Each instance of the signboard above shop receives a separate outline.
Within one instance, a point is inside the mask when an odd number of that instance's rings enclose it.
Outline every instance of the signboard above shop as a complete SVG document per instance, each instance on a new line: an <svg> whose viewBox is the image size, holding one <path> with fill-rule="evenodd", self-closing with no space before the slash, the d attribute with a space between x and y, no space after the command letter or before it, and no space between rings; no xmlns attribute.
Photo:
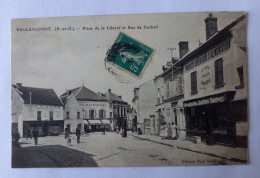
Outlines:
<svg viewBox="0 0 260 178"><path fill-rule="evenodd" d="M216 104L226 102L228 101L228 97L230 96L229 93L231 94L232 93L233 95L231 96L235 96L234 95L234 92L225 92L225 93L214 95L209 96L197 99L190 100L188 101L184 101L184 107L194 107L199 106L212 104Z"/></svg>

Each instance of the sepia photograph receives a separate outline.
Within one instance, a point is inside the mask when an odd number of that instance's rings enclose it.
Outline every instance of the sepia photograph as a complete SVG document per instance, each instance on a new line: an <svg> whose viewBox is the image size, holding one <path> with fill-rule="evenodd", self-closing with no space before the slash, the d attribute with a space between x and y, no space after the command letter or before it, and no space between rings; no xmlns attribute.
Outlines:
<svg viewBox="0 0 260 178"><path fill-rule="evenodd" d="M11 20L11 122L12 168L101 167L193 166L220 165L240 165L249 163L248 152L249 113L248 108L248 64L247 31L247 13L242 11L216 12L191 12L115 15L79 16L32 18L15 18Z"/></svg>

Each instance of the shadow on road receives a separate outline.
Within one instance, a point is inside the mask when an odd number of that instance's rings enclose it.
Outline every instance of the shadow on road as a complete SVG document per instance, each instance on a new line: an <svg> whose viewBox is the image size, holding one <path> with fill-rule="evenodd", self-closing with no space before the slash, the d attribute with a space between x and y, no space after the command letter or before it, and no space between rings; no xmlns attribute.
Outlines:
<svg viewBox="0 0 260 178"><path fill-rule="evenodd" d="M48 167L96 167L98 166L94 159L92 158L94 155L79 151L64 146L58 145L49 145L45 146L36 146L23 148L19 147L12 147L12 167L15 168Z"/></svg>

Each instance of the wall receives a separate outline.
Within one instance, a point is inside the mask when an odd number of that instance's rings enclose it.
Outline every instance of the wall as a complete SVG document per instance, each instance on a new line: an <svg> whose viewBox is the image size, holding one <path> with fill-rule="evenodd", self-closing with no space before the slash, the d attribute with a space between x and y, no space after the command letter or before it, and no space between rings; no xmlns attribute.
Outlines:
<svg viewBox="0 0 260 178"><path fill-rule="evenodd" d="M81 108L85 110L88 113L83 115L86 115L83 117L89 119L89 110L95 110L96 114L96 119L99 119L99 110L105 110L105 117L108 118L109 118L109 102L103 101L81 101L79 100L78 102Z"/></svg>
<svg viewBox="0 0 260 178"><path fill-rule="evenodd" d="M156 109L155 104L157 103L156 96L156 87L153 79L141 85L139 91L138 95L139 97L139 109L137 115L137 122L140 123L142 131L143 131L144 134L144 119L150 119L150 115L155 115L156 111Z"/></svg>
<svg viewBox="0 0 260 178"><path fill-rule="evenodd" d="M64 107L63 117L64 119L64 129L68 126L66 125L70 125L70 130L71 132L75 132L78 125L79 124L81 124L81 129L83 132L84 128L83 112L78 102L73 94L71 94L68 99ZM69 119L66 118L66 112L69 112ZM80 119L77 118L77 113L80 112Z"/></svg>
<svg viewBox="0 0 260 178"><path fill-rule="evenodd" d="M22 98L18 95L14 88L12 86L11 91L11 99L12 105L11 103L12 114L11 112L12 116L12 123L18 123L18 119L19 115L21 115L22 114L24 105L23 102Z"/></svg>

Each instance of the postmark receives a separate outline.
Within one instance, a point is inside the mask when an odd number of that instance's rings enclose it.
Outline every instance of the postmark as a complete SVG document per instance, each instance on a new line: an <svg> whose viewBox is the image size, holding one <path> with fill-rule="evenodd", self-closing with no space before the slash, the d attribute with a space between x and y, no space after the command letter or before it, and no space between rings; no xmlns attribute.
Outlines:
<svg viewBox="0 0 260 178"><path fill-rule="evenodd" d="M154 51L154 49L144 44L121 32L120 32L117 38L112 46L108 51L106 55L105 62L107 62L116 66L122 70L127 72L140 79Z"/></svg>

